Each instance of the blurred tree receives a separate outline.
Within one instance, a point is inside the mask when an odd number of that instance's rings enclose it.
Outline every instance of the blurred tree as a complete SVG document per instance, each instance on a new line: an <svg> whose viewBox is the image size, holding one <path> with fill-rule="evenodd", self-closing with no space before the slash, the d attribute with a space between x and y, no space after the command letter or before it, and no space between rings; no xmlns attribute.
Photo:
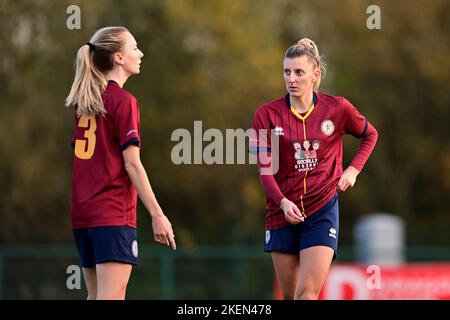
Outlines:
<svg viewBox="0 0 450 320"><path fill-rule="evenodd" d="M303 30L317 38L319 45L323 43L330 67L330 76L326 83L332 94L345 96L364 112L379 131L379 141L374 153L357 184L357 188L342 197L342 221L344 226L350 227L357 217L365 213L377 211L390 212L399 215L405 219L409 244L448 244L450 239L446 230L450 229L448 186L449 166L448 162L449 144L445 138L449 130L449 62L448 55L450 51L446 13L450 8L449 1L433 1L397 2L381 1L382 30L370 30L365 27L368 15L364 13L369 1L324 2L308 2L305 10L311 13L314 24L305 24ZM351 232L343 232L344 242L351 242ZM348 148L345 157L347 164L353 154ZM297 22L294 18L291 23L293 31ZM354 141L347 140L348 144L355 145Z"/></svg>
<svg viewBox="0 0 450 320"><path fill-rule="evenodd" d="M263 243L264 196L254 165L174 165L170 158L172 148L176 143L170 141L171 132L179 127L193 131L193 120L203 120L203 129L249 128L257 105L285 94L281 67L284 50L304 35L316 40L329 65L329 72L323 83L323 92L345 96L357 106L379 130L380 140L355 188L341 197L343 244L351 243L351 225L358 216L371 211L390 211L406 219L410 243L433 244L448 244L450 173L450 147L447 140L449 112L449 48L447 14L450 4L443 0L404 2L379 1L382 18L382 30L367 30L366 25L368 1L313 1L277 0L268 2L219 0L211 1L178 0L160 1L76 1L82 12L82 30L68 30L65 25L66 9L73 1L21 1L1 0L0 5L0 45L3 51L0 61L0 145L3 155L0 159L0 239L2 243L70 242L70 188L72 152L69 143L73 128L73 111L63 107L73 76L73 65L76 52L98 28L107 25L125 25L133 33L145 54L140 75L131 78L125 87L140 100L143 148L142 158L162 207L173 222L179 243L183 245L218 243ZM151 236L150 222L141 205L138 209L141 238L148 240ZM349 162L357 142L346 138L345 161Z"/></svg>

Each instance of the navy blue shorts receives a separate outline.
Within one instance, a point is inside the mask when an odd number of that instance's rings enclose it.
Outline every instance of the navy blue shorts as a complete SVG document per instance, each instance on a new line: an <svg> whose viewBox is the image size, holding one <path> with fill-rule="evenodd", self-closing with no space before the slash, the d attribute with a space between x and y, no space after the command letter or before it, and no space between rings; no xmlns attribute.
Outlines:
<svg viewBox="0 0 450 320"><path fill-rule="evenodd" d="M73 232L80 258L82 267L87 268L93 267L97 264L114 261L133 265L137 265L138 259L138 254L137 233L136 229L126 226L102 226L100 227L73 229Z"/></svg>
<svg viewBox="0 0 450 320"><path fill-rule="evenodd" d="M293 254L298 254L300 250L315 246L326 246L331 247L334 251L333 259L336 258L337 252L339 229L339 219L338 196L337 193L328 203L319 210L298 224L276 229L266 230L265 243L264 252L279 252Z"/></svg>

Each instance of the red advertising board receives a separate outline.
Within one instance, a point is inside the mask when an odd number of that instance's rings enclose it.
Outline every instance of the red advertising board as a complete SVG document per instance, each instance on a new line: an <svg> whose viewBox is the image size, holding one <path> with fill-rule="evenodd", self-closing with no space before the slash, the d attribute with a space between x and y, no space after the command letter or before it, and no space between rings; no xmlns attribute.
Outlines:
<svg viewBox="0 0 450 320"><path fill-rule="evenodd" d="M450 300L450 263L428 263L424 264L415 263L398 266L368 265L354 264L335 264L331 268L326 281L319 296L319 299L335 300L402 300L406 299L439 300ZM283 298L276 283L275 294L275 299Z"/></svg>

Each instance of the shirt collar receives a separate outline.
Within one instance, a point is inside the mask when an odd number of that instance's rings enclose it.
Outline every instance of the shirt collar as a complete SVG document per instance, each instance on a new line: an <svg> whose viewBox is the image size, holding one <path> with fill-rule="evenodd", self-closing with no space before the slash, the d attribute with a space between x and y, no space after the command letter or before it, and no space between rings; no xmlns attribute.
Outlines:
<svg viewBox="0 0 450 320"><path fill-rule="evenodd" d="M285 97L285 99L286 105L289 110L291 109L290 96L288 92ZM313 91L313 102L314 106L317 106L318 100L317 93Z"/></svg>

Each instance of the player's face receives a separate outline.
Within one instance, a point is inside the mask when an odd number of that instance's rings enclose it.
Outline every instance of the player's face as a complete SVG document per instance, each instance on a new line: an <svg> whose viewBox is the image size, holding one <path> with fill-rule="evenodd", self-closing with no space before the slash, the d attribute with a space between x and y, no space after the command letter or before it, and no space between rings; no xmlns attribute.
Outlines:
<svg viewBox="0 0 450 320"><path fill-rule="evenodd" d="M320 70L318 70L313 62L311 62L309 57L305 55L301 55L303 56L292 58L285 58L283 63L284 73L284 79L286 87L290 95L296 97L300 97L304 95L313 90L314 83L317 79L320 74Z"/></svg>
<svg viewBox="0 0 450 320"><path fill-rule="evenodd" d="M140 67L141 59L143 58L144 54L138 49L136 41L132 35L128 32L125 32L123 36L124 38L124 45L121 51L123 58L123 67L126 73L130 75L139 74L140 72Z"/></svg>

